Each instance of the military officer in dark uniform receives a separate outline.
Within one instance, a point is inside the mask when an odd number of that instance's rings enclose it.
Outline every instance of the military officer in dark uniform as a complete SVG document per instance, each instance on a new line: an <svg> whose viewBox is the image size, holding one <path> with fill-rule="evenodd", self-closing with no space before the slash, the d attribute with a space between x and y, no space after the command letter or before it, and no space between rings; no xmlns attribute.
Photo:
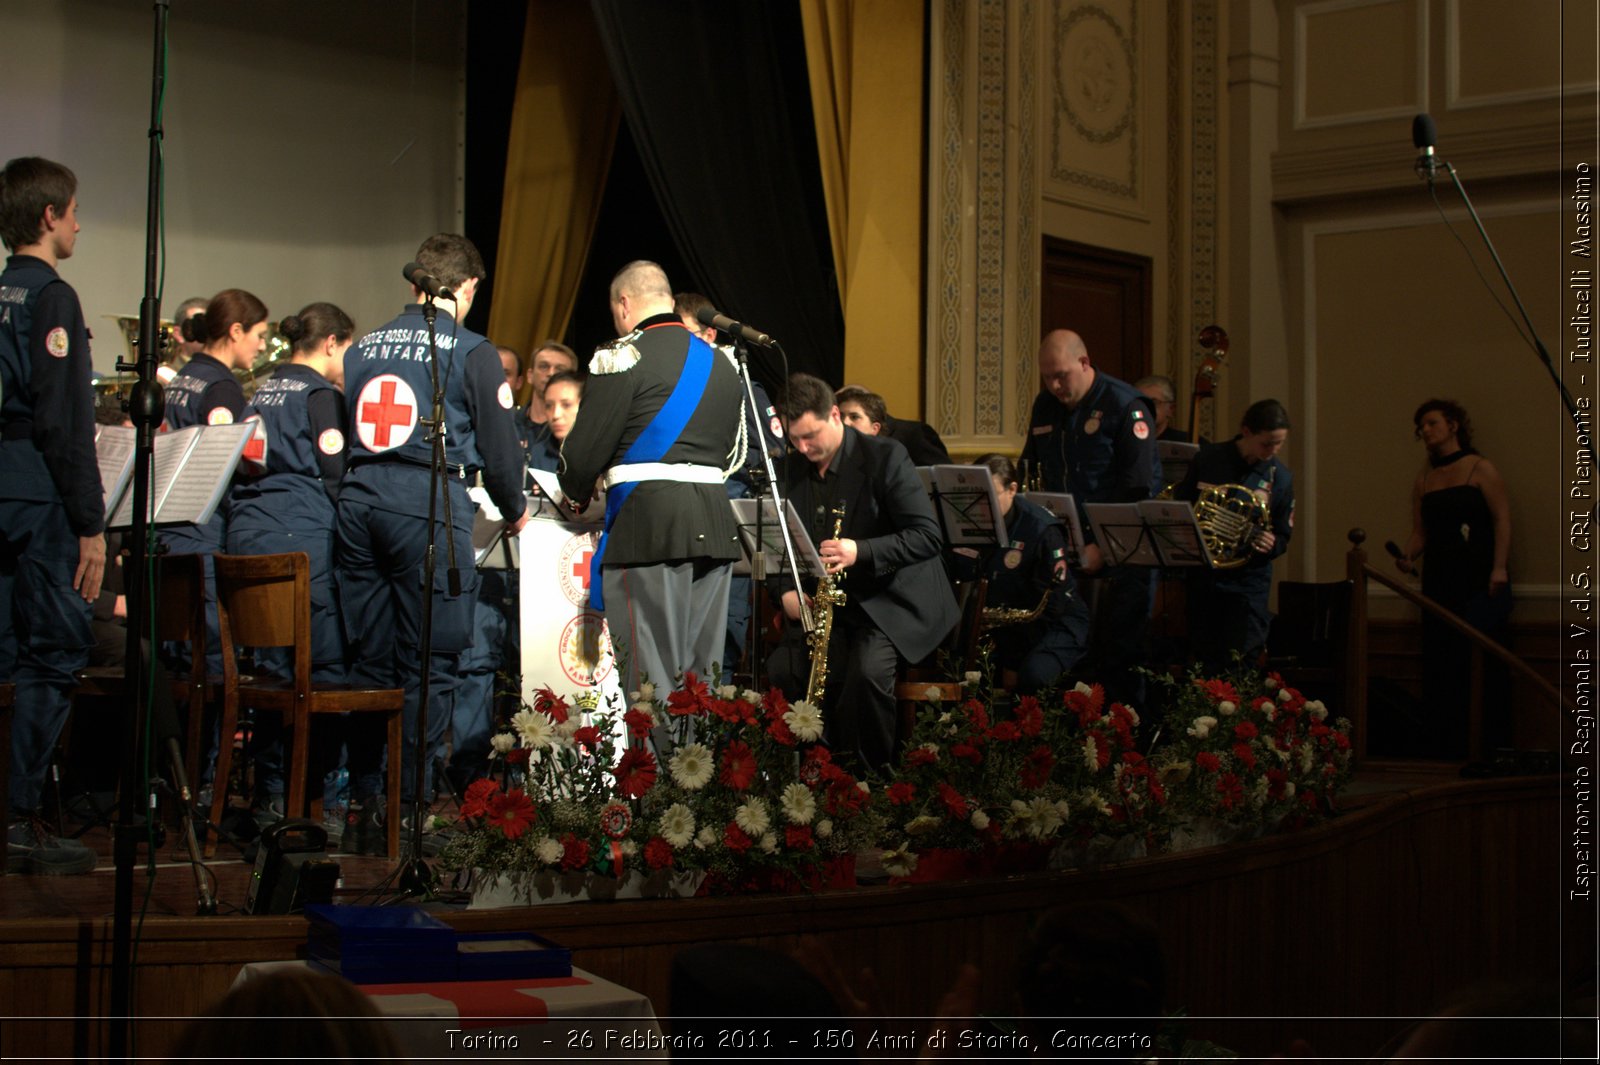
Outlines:
<svg viewBox="0 0 1600 1065"><path fill-rule="evenodd" d="M794 449L782 471L787 495L802 518L825 566L841 580L846 603L835 610L828 654L828 686L823 713L829 744L863 771L879 771L894 763L896 719L893 681L901 658L912 665L928 657L960 619L940 557L943 539L930 500L903 445L891 439L864 434L844 424L831 387L815 376L794 374L782 404ZM799 600L791 578L775 576L768 587L789 620L783 643L768 661L771 682L793 696L806 690L811 661L799 624ZM839 538L834 537L836 505L844 506Z"/></svg>
<svg viewBox="0 0 1600 1065"><path fill-rule="evenodd" d="M1266 523L1251 536L1246 563L1239 567L1219 570L1200 569L1191 573L1187 596L1188 626L1192 652L1203 667L1214 671L1229 667L1235 651L1248 662L1258 656L1265 643L1271 619L1268 602L1272 581L1272 561L1286 551L1293 531L1294 492L1292 474L1277 456L1289 435L1290 419L1283 404L1271 398L1251 404L1242 418L1239 434L1230 440L1202 446L1186 479L1174 491L1175 498L1192 501L1213 486L1241 486L1267 508Z"/></svg>
<svg viewBox="0 0 1600 1065"><path fill-rule="evenodd" d="M610 287L611 308L619 339L597 350L591 362L582 408L562 447L560 486L574 508L589 503L600 475L605 474L606 530L592 559L591 600L604 611L625 690L636 690L643 679L668 689L685 670L703 674L722 665L732 563L740 551L723 481L744 459L740 383L733 361L690 333L674 310L673 291L660 265L636 260L617 273Z"/></svg>
<svg viewBox="0 0 1600 1065"><path fill-rule="evenodd" d="M1021 460L1040 474L1044 490L1072 493L1078 506L1086 542L1081 561L1083 571L1098 583L1092 646L1095 670L1114 698L1141 704L1144 685L1136 672L1152 603L1154 570L1134 567L1107 567L1083 509L1087 503L1140 501L1159 493L1161 475L1152 414L1147 399L1132 386L1094 368L1080 335L1060 328L1045 336L1038 356L1043 388L1034 404Z"/></svg>
<svg viewBox="0 0 1600 1065"><path fill-rule="evenodd" d="M432 444L429 427L422 424L434 397L429 332L420 301L407 306L399 317L360 339L344 356L350 460L338 499L338 583L346 633L351 643L351 681L363 685L405 689L402 799L413 800L422 667L430 670L430 706L424 758L430 772L435 752L449 724L458 655L470 644L478 582L471 541L474 508L466 491L471 478L481 471L484 486L514 535L526 521L522 455L512 419L513 398L493 343L462 326L486 270L476 246L460 235L439 234L423 242L415 259L454 296L438 298L436 344L446 435L446 467L433 530L428 524ZM358 715L373 720L350 744L351 810L341 847L357 854L382 848L383 835L375 799L381 787L382 721L373 715ZM431 662L420 661L423 560L431 538L438 542L432 600ZM453 528L444 526L444 493L448 493ZM454 573L448 538L454 541Z"/></svg>
<svg viewBox="0 0 1600 1065"><path fill-rule="evenodd" d="M1060 520L1042 508L1020 497L1016 466L1007 456L992 454L977 460L990 469L1010 546L996 552L988 559L985 607L1038 612L1037 617L993 630L994 663L1001 669L1005 688L1032 694L1055 683L1078 663L1088 649L1090 622L1088 607L1077 591L1068 564L1068 535Z"/></svg>
<svg viewBox="0 0 1600 1065"><path fill-rule="evenodd" d="M89 336L76 294L56 273L57 263L73 254L77 231L76 177L64 166L38 157L11 160L0 174L0 236L11 253L0 276L0 680L15 684L10 759L6 872L60 875L89 872L97 865L95 852L81 843L56 838L38 817L50 756L67 715L76 671L86 666L92 645L91 606L99 594L106 561L102 486L94 447L95 427Z"/></svg>

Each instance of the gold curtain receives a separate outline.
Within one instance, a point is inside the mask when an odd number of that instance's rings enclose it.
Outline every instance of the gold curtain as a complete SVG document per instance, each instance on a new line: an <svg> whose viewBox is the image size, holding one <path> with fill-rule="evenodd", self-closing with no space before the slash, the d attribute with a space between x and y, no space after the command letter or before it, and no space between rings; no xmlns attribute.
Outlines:
<svg viewBox="0 0 1600 1065"><path fill-rule="evenodd" d="M844 379L879 391L891 412L904 417L922 416L922 267L924 103L924 0L801 0L812 102L830 230L845 319Z"/></svg>
<svg viewBox="0 0 1600 1065"><path fill-rule="evenodd" d="M512 116L489 331L495 342L518 349L525 360L542 340L561 337L568 326L600 208L621 110L589 6L562 0L529 0L526 31Z"/></svg>

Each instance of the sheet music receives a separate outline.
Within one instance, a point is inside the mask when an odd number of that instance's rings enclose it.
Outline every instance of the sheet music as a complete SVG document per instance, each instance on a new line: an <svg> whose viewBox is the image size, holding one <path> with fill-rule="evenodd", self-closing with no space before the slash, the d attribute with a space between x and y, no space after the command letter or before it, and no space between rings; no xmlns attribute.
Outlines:
<svg viewBox="0 0 1600 1065"><path fill-rule="evenodd" d="M1095 537L1108 565L1136 565L1161 566L1162 562L1137 503L1091 503L1085 507L1094 532Z"/></svg>
<svg viewBox="0 0 1600 1065"><path fill-rule="evenodd" d="M741 544L748 558L758 554L755 534L757 506L761 507L761 548L767 556L767 570L771 575L788 572L783 538L776 520L776 513L770 497L738 498L729 500L738 529ZM791 500L784 498L784 511L802 576L820 575L825 570L819 555Z"/></svg>
<svg viewBox="0 0 1600 1065"><path fill-rule="evenodd" d="M213 516L230 482L244 448L254 434L255 422L246 422L232 425L196 426L155 436L150 494L154 524L205 524ZM132 526L133 494L125 492L108 527L119 528Z"/></svg>
<svg viewBox="0 0 1600 1065"><path fill-rule="evenodd" d="M938 465L930 468L932 483L932 494L945 536L951 546L990 546L1007 547L1009 542L999 510L999 505L992 475L985 465Z"/></svg>
<svg viewBox="0 0 1600 1065"><path fill-rule="evenodd" d="M1137 504L1150 529L1154 544L1166 567L1204 566L1211 567L1213 563L1196 521L1192 505L1184 501L1146 500Z"/></svg>
<svg viewBox="0 0 1600 1065"><path fill-rule="evenodd" d="M183 430L155 435L153 443L153 456L148 497L153 513L159 513L161 503L181 467L188 448L200 430L201 426L194 426ZM122 498L113 517L108 520L108 528L129 528L133 521L133 492L128 490Z"/></svg>
<svg viewBox="0 0 1600 1065"><path fill-rule="evenodd" d="M1199 444L1180 441L1158 441L1158 457L1162 470L1164 485L1175 485L1184 480L1199 450Z"/></svg>
<svg viewBox="0 0 1600 1065"><path fill-rule="evenodd" d="M98 462L103 489L104 513L109 516L120 502L123 493L129 489L136 448L136 430L127 426L98 426L95 441Z"/></svg>
<svg viewBox="0 0 1600 1065"><path fill-rule="evenodd" d="M1074 559L1081 557L1084 544L1084 538L1079 514L1074 497L1070 493L1034 492L1019 493L1019 497L1039 506L1063 522L1068 531L1069 544Z"/></svg>

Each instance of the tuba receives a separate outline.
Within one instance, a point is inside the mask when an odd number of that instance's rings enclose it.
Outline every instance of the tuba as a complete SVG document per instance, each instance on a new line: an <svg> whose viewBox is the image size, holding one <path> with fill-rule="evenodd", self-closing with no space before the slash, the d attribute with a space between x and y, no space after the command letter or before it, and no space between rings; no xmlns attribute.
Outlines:
<svg viewBox="0 0 1600 1065"><path fill-rule="evenodd" d="M834 608L844 604L847 595L837 586L842 577L828 574L825 569L819 576L813 602L813 627L808 636L811 658L810 672L804 700L818 708L822 707L827 678L827 658ZM840 538L844 508L841 503L832 510L835 519L832 539Z"/></svg>
<svg viewBox="0 0 1600 1065"><path fill-rule="evenodd" d="M1211 485L1203 490L1194 506L1195 518L1215 569L1232 569L1243 565L1249 560L1255 535L1267 527L1269 516L1268 505L1243 484Z"/></svg>

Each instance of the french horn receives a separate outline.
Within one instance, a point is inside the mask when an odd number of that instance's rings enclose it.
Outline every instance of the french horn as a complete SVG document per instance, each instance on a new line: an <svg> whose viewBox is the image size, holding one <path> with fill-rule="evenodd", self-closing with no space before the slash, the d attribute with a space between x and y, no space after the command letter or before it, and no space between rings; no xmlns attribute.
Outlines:
<svg viewBox="0 0 1600 1065"><path fill-rule="evenodd" d="M1258 533L1267 529L1269 516L1268 505L1243 484L1211 485L1203 490L1194 506L1195 517L1215 569L1233 569L1244 565L1249 559L1253 550L1252 543Z"/></svg>

